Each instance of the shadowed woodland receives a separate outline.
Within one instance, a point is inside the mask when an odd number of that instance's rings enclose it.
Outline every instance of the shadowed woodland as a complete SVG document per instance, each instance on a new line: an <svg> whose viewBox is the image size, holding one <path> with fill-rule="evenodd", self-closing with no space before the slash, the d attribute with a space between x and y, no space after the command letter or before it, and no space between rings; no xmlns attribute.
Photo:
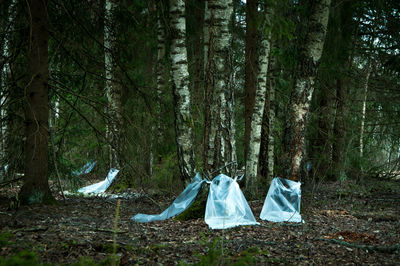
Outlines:
<svg viewBox="0 0 400 266"><path fill-rule="evenodd" d="M400 263L400 56L400 3L395 0L303 0L299 1L253 0L149 0L143 1L77 0L1 0L0 8L0 265L109 265L164 264L168 265L345 264L395 265ZM259 225L210 230L204 220L204 206L209 185L204 184L192 208L172 219L147 223L136 223L131 218L138 213L159 214L188 186L196 173L209 180L221 173L232 177L245 174L239 184ZM270 222L259 218L272 179L277 176L301 183L301 215L306 223ZM88 195L76 192L79 188L102 181L112 168L120 170L105 193ZM96 162L92 171L80 171L87 162Z"/></svg>

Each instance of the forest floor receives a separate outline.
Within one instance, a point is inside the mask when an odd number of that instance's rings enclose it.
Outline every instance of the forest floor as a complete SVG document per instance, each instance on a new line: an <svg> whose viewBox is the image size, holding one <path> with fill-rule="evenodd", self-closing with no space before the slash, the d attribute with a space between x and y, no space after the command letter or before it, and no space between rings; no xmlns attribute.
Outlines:
<svg viewBox="0 0 400 266"><path fill-rule="evenodd" d="M137 213L159 213L172 202L174 198L154 194L150 195L139 194L133 199L122 199L116 230L114 225L118 199L68 197L65 202L60 197L58 206L43 207L37 206L22 206L16 209L10 208L10 197L18 191L18 186L4 188L0 188L0 265L5 265L13 260L26 260L30 257L20 251L33 251L40 263L64 265L78 263L77 265L92 265L87 261L105 264L111 263L113 256L119 260L120 265L168 265L200 263L204 265L293 264L297 265L322 264L344 265L348 264L367 265L400 265L400 181L386 181L371 179L360 185L349 181L342 183L327 183L314 187L304 187L302 193L302 214L305 224L274 223L260 220L259 216L263 204L263 200L249 202L260 226L246 226L225 230L210 230L202 218L183 222L172 219L166 221L147 223L135 223L130 218Z"/></svg>

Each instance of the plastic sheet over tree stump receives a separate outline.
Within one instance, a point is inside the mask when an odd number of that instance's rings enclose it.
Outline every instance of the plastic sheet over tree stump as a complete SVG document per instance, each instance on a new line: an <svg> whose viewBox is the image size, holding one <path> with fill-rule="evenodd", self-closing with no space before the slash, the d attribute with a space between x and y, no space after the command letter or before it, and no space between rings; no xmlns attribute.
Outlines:
<svg viewBox="0 0 400 266"><path fill-rule="evenodd" d="M261 212L260 217L262 220L266 220L274 222L304 222L300 214L301 190L301 183L282 178L274 178L271 184Z"/></svg>
<svg viewBox="0 0 400 266"><path fill-rule="evenodd" d="M186 210L194 201L200 189L203 182L205 182L200 176L199 174L196 174L192 181L185 189L175 200L169 207L160 214L148 215L150 214L138 214L133 217L132 220L138 222L146 222L166 220L179 214Z"/></svg>

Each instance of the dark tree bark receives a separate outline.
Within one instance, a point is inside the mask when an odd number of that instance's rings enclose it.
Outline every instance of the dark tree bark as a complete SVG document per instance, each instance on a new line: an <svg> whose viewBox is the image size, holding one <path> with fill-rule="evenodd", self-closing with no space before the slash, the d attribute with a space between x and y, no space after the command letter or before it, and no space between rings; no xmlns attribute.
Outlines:
<svg viewBox="0 0 400 266"><path fill-rule="evenodd" d="M336 113L333 132L335 137L333 145L333 152L332 156L333 166L333 176L331 176L331 179L338 179L344 176L344 161L346 154L346 149L345 145L346 141L345 137L346 123L345 119L346 113L346 105L347 91L341 79L337 79L336 84L336 89L337 93L336 98Z"/></svg>
<svg viewBox="0 0 400 266"><path fill-rule="evenodd" d="M319 94L319 105L318 130L316 138L312 145L312 159L314 167L313 174L314 178L322 179L327 176L330 172L332 163L332 138L333 120L335 96L336 95L335 88L328 84L321 84L320 88L321 92Z"/></svg>
<svg viewBox="0 0 400 266"><path fill-rule="evenodd" d="M29 35L28 66L29 79L25 95L26 100L25 109L25 135L26 139L25 146L25 170L24 183L21 189L19 197L22 204L44 204L53 203L54 199L49 188L48 181L48 116L49 112L48 103L48 27L47 0L31 0L29 3L29 10L31 17L31 34Z"/></svg>

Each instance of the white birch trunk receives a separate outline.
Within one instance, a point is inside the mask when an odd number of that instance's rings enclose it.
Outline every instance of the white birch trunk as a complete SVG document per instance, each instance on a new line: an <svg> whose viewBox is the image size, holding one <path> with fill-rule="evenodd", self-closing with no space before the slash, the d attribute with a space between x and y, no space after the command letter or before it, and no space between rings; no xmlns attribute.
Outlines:
<svg viewBox="0 0 400 266"><path fill-rule="evenodd" d="M369 63L366 67L366 75L363 86L363 93L362 98L363 96L362 103L361 118L360 129L360 133L359 146L360 144L359 150L360 154L360 158L363 157L364 149L363 136L364 138L364 131L366 115L366 106L368 89L368 85L371 72L371 66Z"/></svg>
<svg viewBox="0 0 400 266"><path fill-rule="evenodd" d="M116 22L115 12L117 8L117 2L114 0L105 0L105 12L104 35L104 45L105 67L105 78L106 76L105 87L106 94L108 101L108 107L109 123L107 126L107 132L109 144L109 155L110 167L120 168L120 163L119 154L121 147L122 114L121 89L119 85L115 83L116 77L116 64L113 53L115 53L116 47L116 28L115 30Z"/></svg>
<svg viewBox="0 0 400 266"><path fill-rule="evenodd" d="M208 74L212 73L212 78L207 78L210 83L213 102L210 105L210 131L207 152L207 161L210 169L215 170L231 162L237 162L234 134L234 132L233 93L231 73L232 69L231 64L231 53L230 48L232 40L232 36L230 30L230 25L233 13L233 5L232 0L208 0L208 6L210 13L210 43L208 55ZM229 167L226 172L232 173L233 168ZM214 70L210 71L211 67Z"/></svg>
<svg viewBox="0 0 400 266"><path fill-rule="evenodd" d="M267 80L267 76L270 50L270 34L272 10L270 7L265 10L264 25L260 30L261 41L258 52L258 62L257 85L255 95L255 100L251 123L250 138L247 155L246 164L246 190L254 199L257 195L258 181L257 183L259 159L261 140L262 120L264 111Z"/></svg>
<svg viewBox="0 0 400 266"><path fill-rule="evenodd" d="M310 104L314 88L316 73L321 56L324 44L327 28L329 13L330 0L320 0L312 2L312 12L309 21L309 27L304 46L301 51L300 58L299 67L294 85L289 108L289 114L286 131L288 141L285 146L287 158L287 168L286 178L294 180L299 180L301 172L300 166L303 158L303 152L305 144L305 140L306 122Z"/></svg>
<svg viewBox="0 0 400 266"><path fill-rule="evenodd" d="M193 121L191 113L191 100L189 86L189 77L187 55L187 51L185 41L186 33L185 4L184 0L171 0L170 3L171 29L172 34L171 47L171 66L172 82L175 104L175 126L178 158L181 177L185 184L188 184L195 173L195 166L193 142L194 141L193 128Z"/></svg>

